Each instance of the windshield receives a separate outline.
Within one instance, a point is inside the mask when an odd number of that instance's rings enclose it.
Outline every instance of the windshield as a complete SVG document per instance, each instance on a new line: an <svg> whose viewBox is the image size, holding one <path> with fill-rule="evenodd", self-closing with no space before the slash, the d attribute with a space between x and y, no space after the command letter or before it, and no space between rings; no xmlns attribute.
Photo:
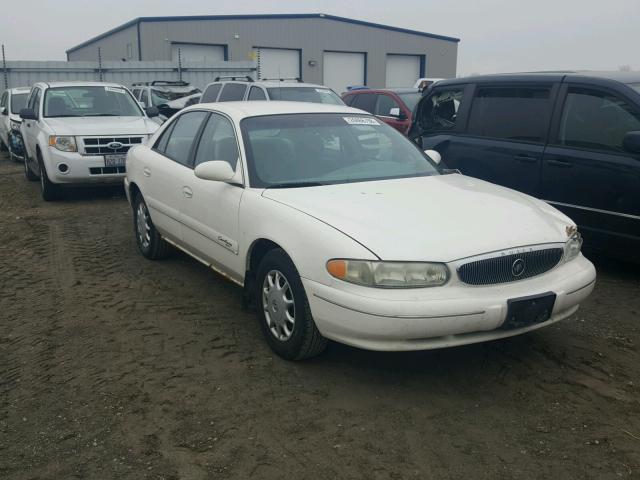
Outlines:
<svg viewBox="0 0 640 480"><path fill-rule="evenodd" d="M72 86L68 87L56 87L48 89L45 94L44 107L44 117L76 117L99 116L143 116L142 110L129 92L122 87L100 86Z"/></svg>
<svg viewBox="0 0 640 480"><path fill-rule="evenodd" d="M292 101L300 102L319 103L337 105L344 105L343 101L336 93L331 90L326 88L306 87L289 87L273 87L267 89L271 100Z"/></svg>
<svg viewBox="0 0 640 480"><path fill-rule="evenodd" d="M152 105L156 106L161 105L174 100L201 93L201 91L194 87L164 87L160 88L151 88Z"/></svg>
<svg viewBox="0 0 640 480"><path fill-rule="evenodd" d="M11 113L15 114L19 114L20 111L24 108L26 108L26 103L28 95L28 91L27 93L15 93L11 95Z"/></svg>
<svg viewBox="0 0 640 480"><path fill-rule="evenodd" d="M416 93L398 93L398 95L408 108L410 111L414 112L417 105L422 96L420 93L414 92Z"/></svg>
<svg viewBox="0 0 640 480"><path fill-rule="evenodd" d="M250 182L252 187L288 187L331 184L433 175L438 174L437 169L417 147L396 130L369 115L339 114L289 114L246 118L241 124L250 176Z"/></svg>
<svg viewBox="0 0 640 480"><path fill-rule="evenodd" d="M628 84L638 92L640 93L640 83L631 83L633 84Z"/></svg>

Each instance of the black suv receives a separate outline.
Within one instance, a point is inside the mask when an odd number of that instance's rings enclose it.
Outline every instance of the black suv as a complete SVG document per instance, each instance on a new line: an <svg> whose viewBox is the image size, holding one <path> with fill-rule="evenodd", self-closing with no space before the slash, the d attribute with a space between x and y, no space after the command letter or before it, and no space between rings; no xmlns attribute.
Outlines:
<svg viewBox="0 0 640 480"><path fill-rule="evenodd" d="M429 88L418 105L410 135L423 149L435 149L441 154L445 165L468 175L506 186L545 200L574 219L585 236L587 246L605 248L610 252L638 258L637 254L630 255L640 244L640 72L550 72L546 73L491 75L441 81ZM525 224L512 228L528 228Z"/></svg>

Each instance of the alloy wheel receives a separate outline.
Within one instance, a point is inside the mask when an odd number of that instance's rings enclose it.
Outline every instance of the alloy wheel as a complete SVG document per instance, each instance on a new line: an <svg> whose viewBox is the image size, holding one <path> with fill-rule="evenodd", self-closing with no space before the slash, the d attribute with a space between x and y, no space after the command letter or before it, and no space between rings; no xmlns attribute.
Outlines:
<svg viewBox="0 0 640 480"><path fill-rule="evenodd" d="M149 216L146 206L144 202L140 202L137 209L136 216L136 225L138 237L143 248L147 249L149 247L151 240L151 228Z"/></svg>

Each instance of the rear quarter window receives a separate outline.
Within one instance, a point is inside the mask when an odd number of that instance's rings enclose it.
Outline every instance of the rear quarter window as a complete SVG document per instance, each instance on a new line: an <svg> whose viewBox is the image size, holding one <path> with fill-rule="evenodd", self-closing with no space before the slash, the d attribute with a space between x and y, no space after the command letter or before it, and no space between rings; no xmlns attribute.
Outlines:
<svg viewBox="0 0 640 480"><path fill-rule="evenodd" d="M240 101L244 99L244 95L247 88L247 86L243 84L237 83L227 83L223 88L218 100L219 102L232 101Z"/></svg>
<svg viewBox="0 0 640 480"><path fill-rule="evenodd" d="M205 90L201 98L200 103L206 103L215 102L217 98L220 91L221 84L214 84L208 86Z"/></svg>

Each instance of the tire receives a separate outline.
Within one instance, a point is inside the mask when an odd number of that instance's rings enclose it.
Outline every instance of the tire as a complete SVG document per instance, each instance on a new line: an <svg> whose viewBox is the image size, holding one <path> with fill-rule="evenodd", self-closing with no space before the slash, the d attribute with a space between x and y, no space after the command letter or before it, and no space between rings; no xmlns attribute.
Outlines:
<svg viewBox="0 0 640 480"><path fill-rule="evenodd" d="M61 188L59 185L52 183L48 177L43 161L39 152L36 153L40 172L40 176L39 176L41 188L41 192L43 200L48 202L53 201L60 199L61 195Z"/></svg>
<svg viewBox="0 0 640 480"><path fill-rule="evenodd" d="M26 152L25 153L23 159L25 177L28 181L35 182L39 180L38 176L32 172L28 165L28 158Z"/></svg>
<svg viewBox="0 0 640 480"><path fill-rule="evenodd" d="M0 138L0 151L6 151L10 150L8 148Z"/></svg>
<svg viewBox="0 0 640 480"><path fill-rule="evenodd" d="M134 200L133 226L137 244L142 255L148 259L155 260L165 258L170 254L170 246L160 235L153 224L145 201L141 194L137 194Z"/></svg>
<svg viewBox="0 0 640 480"><path fill-rule="evenodd" d="M300 360L317 356L325 350L327 341L318 330L312 316L305 291L296 268L289 256L281 249L273 249L266 254L258 268L255 291L256 295L257 315L263 333L267 342L274 352L286 360Z"/></svg>

